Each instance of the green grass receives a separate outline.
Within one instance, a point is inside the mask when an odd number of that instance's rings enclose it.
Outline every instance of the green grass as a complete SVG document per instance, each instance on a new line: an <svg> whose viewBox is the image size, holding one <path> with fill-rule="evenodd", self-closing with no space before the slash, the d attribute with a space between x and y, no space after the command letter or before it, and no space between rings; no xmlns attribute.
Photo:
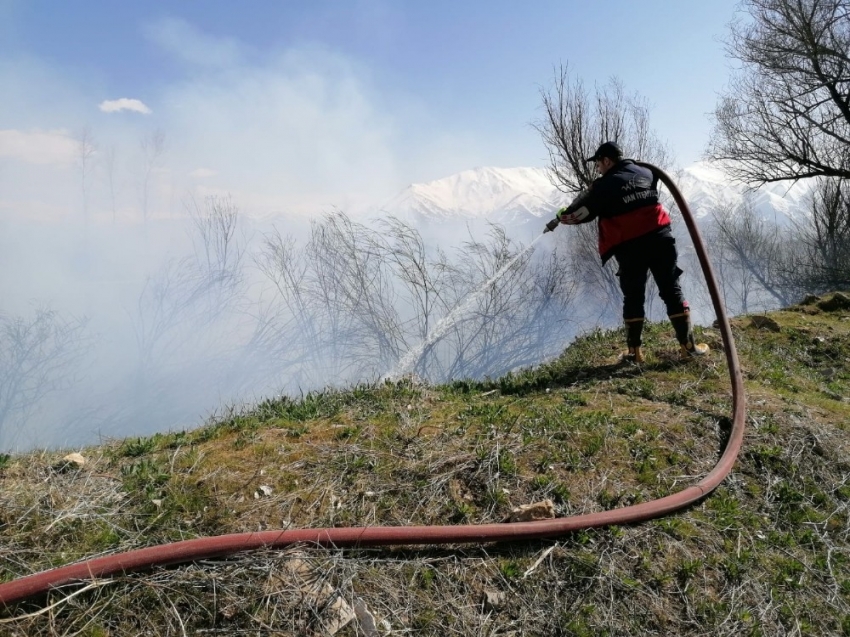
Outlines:
<svg viewBox="0 0 850 637"><path fill-rule="evenodd" d="M728 376L717 331L699 330L715 351L707 360L679 364L668 324L646 326L648 361L639 367L613 364L623 333L598 331L585 335L549 364L481 382L462 380L438 388L406 380L266 400L248 410L228 410L198 429L131 439L81 451L91 461L78 470L61 465L62 451L0 457L0 581L97 555L195 537L278 528L499 523L518 505L550 498L559 517L617 508L670 495L696 482L712 468L725 443L731 406ZM850 365L850 314L824 311L814 304L771 314L780 326L778 333L752 327L745 316L732 322L750 401L745 443L730 478L693 507L657 520L629 526L579 531L556 540L483 546L270 551L128 575L65 602L58 591L41 600L0 611L15 633L28 635L247 632L315 633L332 614L333 599L363 600L387 630L428 635L477 635L516 630L525 635L718 634L850 634ZM485 609L484 591L506 592L503 606ZM27 614L59 601L49 614ZM336 633L358 635L356 622ZM316 587L305 593L308 580L328 585ZM314 575L293 575L293 565Z"/></svg>

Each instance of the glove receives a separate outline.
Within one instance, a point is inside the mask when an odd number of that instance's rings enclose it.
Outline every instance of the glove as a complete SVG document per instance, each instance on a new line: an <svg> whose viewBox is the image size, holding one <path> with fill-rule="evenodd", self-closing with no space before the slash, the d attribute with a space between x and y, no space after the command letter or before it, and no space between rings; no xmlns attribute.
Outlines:
<svg viewBox="0 0 850 637"><path fill-rule="evenodd" d="M590 212L585 205L573 211L571 206L562 208L558 211L556 216L562 224L573 225L582 223L590 214Z"/></svg>
<svg viewBox="0 0 850 637"><path fill-rule="evenodd" d="M561 223L571 225L582 223L590 216L590 212L584 203L588 200L590 194L590 190L585 190L576 197L569 206L564 207L558 210L556 217Z"/></svg>

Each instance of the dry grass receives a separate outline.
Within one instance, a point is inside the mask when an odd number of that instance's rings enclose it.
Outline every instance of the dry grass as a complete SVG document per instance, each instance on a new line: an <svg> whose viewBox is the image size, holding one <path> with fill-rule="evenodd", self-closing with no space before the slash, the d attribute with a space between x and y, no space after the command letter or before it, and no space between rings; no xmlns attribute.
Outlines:
<svg viewBox="0 0 850 637"><path fill-rule="evenodd" d="M677 515L639 525L580 532L557 541L482 546L334 550L299 547L161 569L71 588L0 611L0 634L13 635L429 635L769 635L850 634L850 434L846 425L850 411L850 314L807 307L772 314L781 331L752 328L746 316L734 322L749 393L749 419L744 448L732 475L708 499ZM587 335L549 365L491 382L432 387L405 382L309 396L301 401L268 401L249 412L225 414L204 428L82 450L90 461L78 471L60 467L60 452L11 457L0 466L0 577L5 580L88 557L190 537L268 528L500 522L518 505L550 497L559 516L603 510L660 497L694 483L712 467L724 443L730 409L728 374L719 353L704 362L682 366L663 354L672 349L668 326L650 326L647 346L655 355L641 368L609 365L621 337L616 333ZM702 336L718 347L718 335L707 329Z"/></svg>

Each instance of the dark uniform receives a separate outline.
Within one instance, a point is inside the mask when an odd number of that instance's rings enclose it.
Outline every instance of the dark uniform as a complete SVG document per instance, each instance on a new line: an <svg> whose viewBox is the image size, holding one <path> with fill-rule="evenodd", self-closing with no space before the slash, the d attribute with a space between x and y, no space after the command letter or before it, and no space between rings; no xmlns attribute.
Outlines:
<svg viewBox="0 0 850 637"><path fill-rule="evenodd" d="M624 297L623 316L627 329L627 342L630 352L640 347L642 330L645 317L645 289L648 273L652 274L683 351L693 352L695 346L690 325L688 304L683 295L679 280L682 271L677 264L676 242L671 232L669 214L659 202L657 179L649 169L635 164L633 160L619 158L619 147L607 141L590 160L602 159L600 155L608 146L609 156L615 163L569 206L559 211L558 216L562 223L575 224L598 220L598 250L603 263L614 257L619 265L617 274Z"/></svg>

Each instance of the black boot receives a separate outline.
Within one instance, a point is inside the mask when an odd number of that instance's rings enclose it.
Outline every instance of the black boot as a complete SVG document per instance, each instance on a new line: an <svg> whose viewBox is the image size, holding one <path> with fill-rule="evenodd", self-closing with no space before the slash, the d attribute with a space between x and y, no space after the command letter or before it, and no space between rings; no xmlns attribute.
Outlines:
<svg viewBox="0 0 850 637"><path fill-rule="evenodd" d="M635 318L631 319L625 319L627 347L640 347L642 344L642 333L644 325L644 318Z"/></svg>
<svg viewBox="0 0 850 637"><path fill-rule="evenodd" d="M638 363L644 362L644 358L641 349L642 339L641 339L644 322L644 318L638 318L634 319L625 319L626 328L627 352L621 355L620 359L625 362Z"/></svg>
<svg viewBox="0 0 850 637"><path fill-rule="evenodd" d="M695 342L689 311L686 310L680 314L670 315L669 318L672 324L678 341L680 345L680 357L686 360L696 356L702 356L708 353L709 349L707 344Z"/></svg>

